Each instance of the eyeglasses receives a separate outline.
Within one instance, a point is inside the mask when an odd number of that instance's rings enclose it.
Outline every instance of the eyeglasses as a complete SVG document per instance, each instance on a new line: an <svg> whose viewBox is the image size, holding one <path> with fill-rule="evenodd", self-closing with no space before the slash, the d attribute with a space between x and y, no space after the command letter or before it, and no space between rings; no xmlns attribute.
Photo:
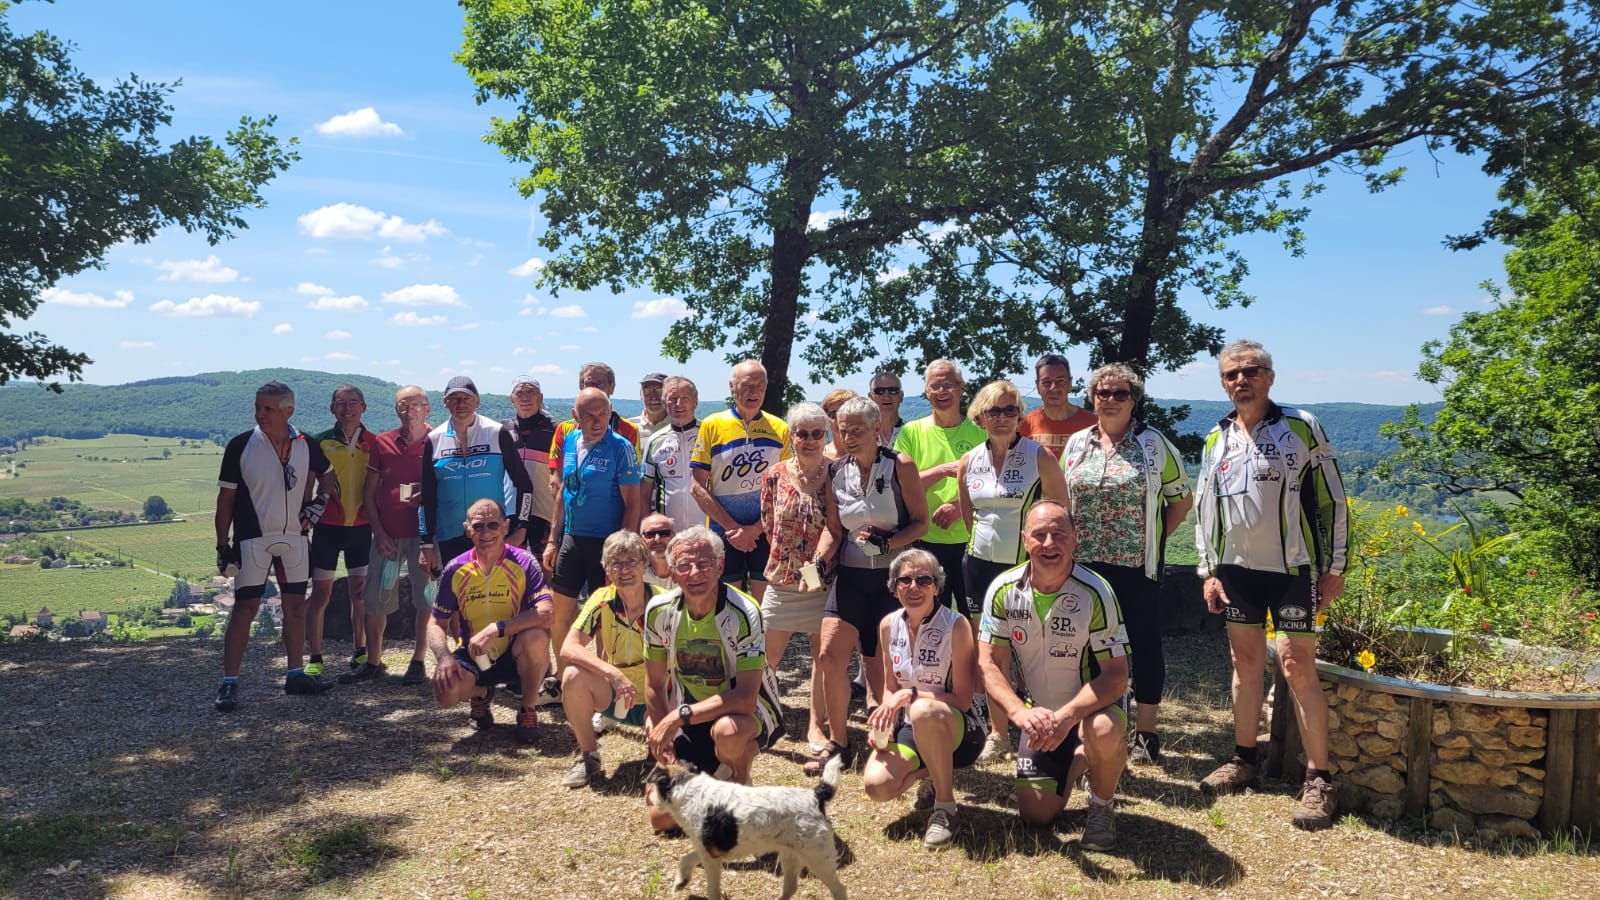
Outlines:
<svg viewBox="0 0 1600 900"><path fill-rule="evenodd" d="M623 559L615 560L605 565L607 569L619 571L625 571L637 568L642 565L642 561L636 558L627 558Z"/></svg>
<svg viewBox="0 0 1600 900"><path fill-rule="evenodd" d="M942 381L928 384L925 389L929 392L944 392L960 390L963 386L960 382L946 382Z"/></svg>
<svg viewBox="0 0 1600 900"><path fill-rule="evenodd" d="M1097 399L1106 400L1113 400L1119 402L1125 402L1131 399L1132 395L1131 391L1124 389L1098 389L1093 393Z"/></svg>
<svg viewBox="0 0 1600 900"><path fill-rule="evenodd" d="M398 414L404 414L408 412L420 410L426 410L430 408L430 404L425 401L413 401L405 403L396 404L395 409Z"/></svg>
<svg viewBox="0 0 1600 900"><path fill-rule="evenodd" d="M994 419L1016 417L1021 414L1021 410L1018 406L1014 405L994 406L986 409L983 414L990 419Z"/></svg>
<svg viewBox="0 0 1600 900"><path fill-rule="evenodd" d="M353 408L364 405L364 402L359 400L337 400L330 403L333 408Z"/></svg>
<svg viewBox="0 0 1600 900"><path fill-rule="evenodd" d="M499 530L503 523L499 522L474 522L469 524L469 529L475 533L493 532Z"/></svg>
<svg viewBox="0 0 1600 900"><path fill-rule="evenodd" d="M933 585L935 580L933 576L929 575L919 575L915 576L905 575L901 575L896 578L897 585L902 586L909 586L914 584L920 587L928 587Z"/></svg>
<svg viewBox="0 0 1600 900"><path fill-rule="evenodd" d="M1071 386L1071 379L1039 379L1036 384L1040 390L1069 389Z"/></svg>
<svg viewBox="0 0 1600 900"><path fill-rule="evenodd" d="M1263 371L1271 371L1266 366L1254 365L1252 366L1242 367L1222 372L1222 378L1224 382L1231 382L1242 376L1245 380L1253 380L1259 376Z"/></svg>
<svg viewBox="0 0 1600 900"><path fill-rule="evenodd" d="M672 569L676 574L687 575L697 571L709 571L717 565L717 561L713 558L689 558L678 560L672 564Z"/></svg>
<svg viewBox="0 0 1600 900"><path fill-rule="evenodd" d="M671 538L674 533L671 529L655 529L653 530L647 530L642 532L642 536L647 539L660 539Z"/></svg>
<svg viewBox="0 0 1600 900"><path fill-rule="evenodd" d="M826 429L803 430L797 429L791 432L795 440L802 441L825 440L829 434Z"/></svg>
<svg viewBox="0 0 1600 900"><path fill-rule="evenodd" d="M871 389L871 393L875 396L892 396L902 394L902 388L889 386L875 387Z"/></svg>

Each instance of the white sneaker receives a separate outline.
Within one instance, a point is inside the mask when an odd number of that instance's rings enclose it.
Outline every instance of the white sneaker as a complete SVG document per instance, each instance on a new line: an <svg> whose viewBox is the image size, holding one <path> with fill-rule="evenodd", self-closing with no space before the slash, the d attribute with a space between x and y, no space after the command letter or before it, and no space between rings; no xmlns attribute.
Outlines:
<svg viewBox="0 0 1600 900"><path fill-rule="evenodd" d="M924 845L931 849L939 849L949 844L953 838L953 832L956 817L954 813L936 807L930 815L924 838Z"/></svg>
<svg viewBox="0 0 1600 900"><path fill-rule="evenodd" d="M602 713L596 712L592 718L592 727L596 735L603 734L608 730L610 722Z"/></svg>
<svg viewBox="0 0 1600 900"><path fill-rule="evenodd" d="M1008 737L995 733L990 733L986 739L984 747L977 760L980 763L985 763L1004 760L1011 757L1012 751Z"/></svg>

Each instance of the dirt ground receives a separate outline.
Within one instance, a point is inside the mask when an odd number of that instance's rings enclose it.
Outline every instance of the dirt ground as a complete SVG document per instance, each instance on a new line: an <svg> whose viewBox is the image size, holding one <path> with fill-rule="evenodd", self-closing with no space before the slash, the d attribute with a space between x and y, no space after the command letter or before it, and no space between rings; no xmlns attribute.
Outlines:
<svg viewBox="0 0 1600 900"><path fill-rule="evenodd" d="M542 743L529 751L512 741L513 698L495 701L501 728L481 736L466 729L466 708L439 710L426 689L390 683L340 687L324 697L284 696L282 645L260 640L247 655L239 711L227 716L212 711L221 647L216 641L176 640L132 645L0 644L0 760L0 895L27 897L194 897L217 896L652 898L704 895L703 875L675 895L670 883L685 842L650 832L639 800L645 753L639 731L616 729L601 738L607 780L577 792L559 786L576 748L557 710L545 712ZM830 811L839 837L842 879L855 897L1266 896L1592 896L1600 882L1600 848L1584 840L1485 848L1418 828L1347 817L1330 831L1306 835L1289 827L1290 787L1268 783L1262 792L1207 802L1193 786L1230 749L1225 642L1218 634L1169 638L1169 689L1162 711L1166 764L1131 768L1119 790L1119 846L1111 853L1081 851L1082 796L1048 829L1021 826L1010 803L1011 765L998 763L958 773L959 827L955 847L934 854L920 846L925 817L910 810L910 799L874 805L849 772ZM804 785L804 636L794 640L782 670L791 736L757 761L756 783ZM733 898L774 897L780 886L770 859L730 866L722 885ZM827 897L819 881L801 879L800 897ZM409 647L388 655L391 671L401 672ZM329 659L346 659L348 647L331 647Z"/></svg>

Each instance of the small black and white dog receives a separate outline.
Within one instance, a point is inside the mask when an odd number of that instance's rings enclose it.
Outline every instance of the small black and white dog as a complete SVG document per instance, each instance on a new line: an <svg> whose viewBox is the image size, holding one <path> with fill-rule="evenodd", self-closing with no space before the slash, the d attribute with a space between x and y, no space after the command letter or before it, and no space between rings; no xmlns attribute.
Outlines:
<svg viewBox="0 0 1600 900"><path fill-rule="evenodd" d="M720 875L722 861L778 852L783 878L782 900L794 895L802 866L829 886L834 900L843 900L848 895L836 872L837 862L833 828L826 814L826 804L834 797L843 761L836 755L827 764L820 783L813 788L753 787L717 780L683 763L657 767L648 778L653 805L672 814L693 847L681 858L675 889L685 888L697 862L705 867L708 899L721 900Z"/></svg>

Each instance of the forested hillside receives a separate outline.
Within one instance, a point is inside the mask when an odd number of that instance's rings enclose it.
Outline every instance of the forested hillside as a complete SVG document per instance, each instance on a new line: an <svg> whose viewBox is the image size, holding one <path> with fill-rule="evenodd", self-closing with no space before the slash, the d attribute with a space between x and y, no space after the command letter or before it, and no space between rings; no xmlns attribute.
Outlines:
<svg viewBox="0 0 1600 900"><path fill-rule="evenodd" d="M331 422L326 406L334 388L343 383L357 384L368 395L367 425L378 431L396 426L390 402L398 385L369 376L290 369L265 369L240 372L215 372L147 380L112 386L68 384L59 395L27 382L0 387L0 445L39 435L92 439L110 433L220 440L252 427L252 394L263 383L274 378L290 385L297 394L296 425L319 430ZM1308 406L1322 419L1339 453L1387 453L1392 445L1377 435L1380 423L1400 419L1403 407L1353 403L1329 403ZM1189 414L1179 431L1201 435L1232 408L1226 401L1153 401L1163 406L1188 405ZM511 414L509 399L494 389L505 389L508 377L492 382L479 379L483 414L498 418ZM571 384L545 384L548 411L561 418L569 413ZM721 407L724 385L701 385L702 414ZM908 396L902 409L907 420L927 414L927 404L920 396ZM640 401L618 398L614 404L621 415L637 415ZM437 387L429 385L437 422L444 413ZM1438 404L1423 406L1424 420L1430 422ZM908 391L916 390L915 379L909 379ZM624 394L637 389L624 385Z"/></svg>

